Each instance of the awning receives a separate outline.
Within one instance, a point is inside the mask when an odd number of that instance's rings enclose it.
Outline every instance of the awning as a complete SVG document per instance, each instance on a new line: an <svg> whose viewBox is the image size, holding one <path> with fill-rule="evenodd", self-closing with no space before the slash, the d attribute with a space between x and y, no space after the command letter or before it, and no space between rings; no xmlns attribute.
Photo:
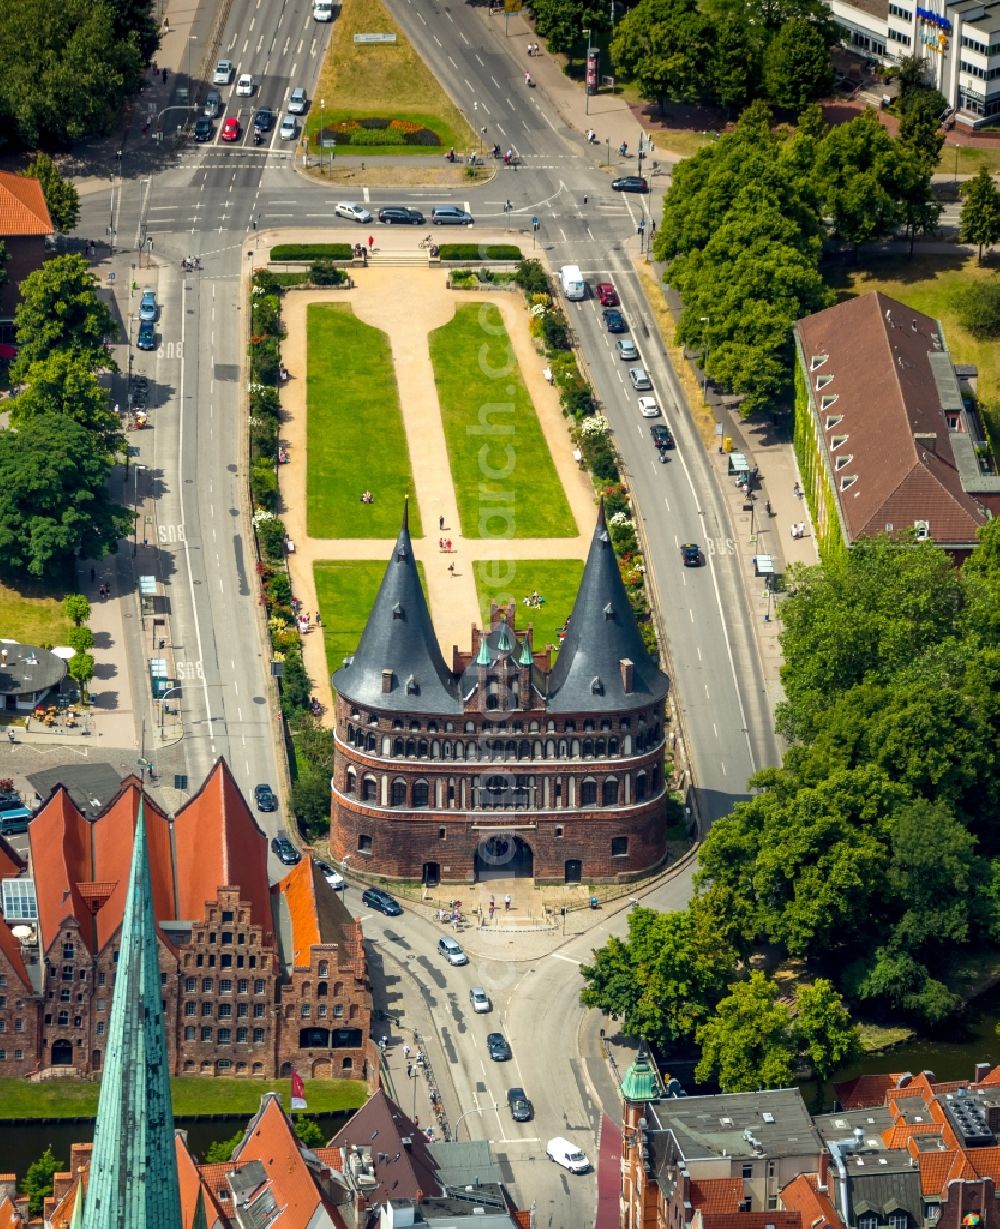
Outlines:
<svg viewBox="0 0 1000 1229"><path fill-rule="evenodd" d="M740 452L731 452L728 457L728 471L730 475L749 473L751 468L744 454Z"/></svg>
<svg viewBox="0 0 1000 1229"><path fill-rule="evenodd" d="M756 577L774 575L775 571L771 555L762 554L753 556Z"/></svg>

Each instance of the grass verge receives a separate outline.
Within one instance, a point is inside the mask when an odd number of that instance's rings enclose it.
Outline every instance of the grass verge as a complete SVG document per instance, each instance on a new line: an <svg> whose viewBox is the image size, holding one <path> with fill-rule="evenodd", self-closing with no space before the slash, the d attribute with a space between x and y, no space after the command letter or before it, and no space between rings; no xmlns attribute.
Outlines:
<svg viewBox="0 0 1000 1229"><path fill-rule="evenodd" d="M291 1094L288 1079L279 1080L179 1077L171 1079L174 1118L189 1118L218 1114L251 1115L259 1109L264 1092L277 1091L283 1098ZM92 1117L96 1115L100 1086L99 1082L61 1080L37 1084L14 1078L2 1078L0 1082L0 1120L19 1118L59 1118ZM363 1104L367 1096L366 1085L359 1081L314 1079L308 1082L309 1112L315 1114L337 1113L354 1109Z"/></svg>
<svg viewBox="0 0 1000 1229"><path fill-rule="evenodd" d="M539 652L549 645L559 646L559 630L571 613L583 573L583 560L512 560L499 563L492 561L477 561L473 563L478 598L484 626L487 622L491 600L507 601L512 598L518 603L517 626L523 632L530 623L534 628L533 645ZM525 607L522 599L534 591L546 600L541 607Z"/></svg>
<svg viewBox="0 0 1000 1229"><path fill-rule="evenodd" d="M430 334L430 350L463 533L467 538L548 537L574 536L578 532L532 402L520 372L501 314L493 304L459 305L451 321Z"/></svg>
<svg viewBox="0 0 1000 1229"><path fill-rule="evenodd" d="M353 155L377 156L377 152L397 156L401 154L440 156L450 147L464 149L473 147L476 140L467 122L439 85L436 78L379 0L343 0L313 96L313 103L305 131L310 135L328 122L339 119L383 116L414 121L434 130L441 139L442 146L347 147ZM355 33L394 33L397 41L390 44L354 44Z"/></svg>
<svg viewBox="0 0 1000 1229"><path fill-rule="evenodd" d="M308 434L307 519L309 536L321 538L395 538L400 528L404 494L413 495L413 483L390 349L385 333L359 320L347 305L314 303L308 307ZM410 526L413 536L421 536L418 507L410 498ZM362 504L359 497L366 488L375 496L373 504ZM386 446L372 447L380 439Z"/></svg>
<svg viewBox="0 0 1000 1229"><path fill-rule="evenodd" d="M63 614L62 593L57 594L31 582L23 581L17 589L0 583L0 624L4 636L22 643L45 647L66 643L72 625Z"/></svg>
<svg viewBox="0 0 1000 1229"><path fill-rule="evenodd" d="M357 647L386 569L386 560L373 561L322 561L314 563L314 582L321 615L328 673L332 675L343 663L344 657L353 654ZM426 595L426 585L422 565L418 560L418 571Z"/></svg>

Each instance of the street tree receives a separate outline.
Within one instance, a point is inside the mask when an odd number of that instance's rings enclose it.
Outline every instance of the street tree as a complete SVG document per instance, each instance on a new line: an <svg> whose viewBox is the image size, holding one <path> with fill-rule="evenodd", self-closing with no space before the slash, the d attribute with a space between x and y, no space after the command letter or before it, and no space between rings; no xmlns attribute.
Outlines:
<svg viewBox="0 0 1000 1229"><path fill-rule="evenodd" d="M88 686L94 675L95 664L94 657L88 653L76 652L67 665L67 671L70 677L78 684L82 702L86 704L88 696Z"/></svg>
<svg viewBox="0 0 1000 1229"><path fill-rule="evenodd" d="M943 98L937 90L918 89L904 95L898 137L901 144L916 153L930 172L936 170L945 139L941 127L941 117Z"/></svg>
<svg viewBox="0 0 1000 1229"><path fill-rule="evenodd" d="M795 993L794 1030L798 1053L810 1062L821 1087L833 1072L860 1055L861 1047L859 1032L841 996L828 979L819 978L815 982L798 986Z"/></svg>
<svg viewBox="0 0 1000 1229"><path fill-rule="evenodd" d="M307 1148L323 1147L326 1142L327 1134L315 1119L297 1113L293 1119L293 1128L298 1139Z"/></svg>
<svg viewBox="0 0 1000 1229"><path fill-rule="evenodd" d="M913 255L915 240L918 234L928 234L936 229L942 208L935 197L932 178L937 161L929 161L927 151L900 141L895 145L895 159L890 172L889 190L899 203L900 217L909 237L909 255Z"/></svg>
<svg viewBox="0 0 1000 1229"><path fill-rule="evenodd" d="M726 1093L751 1091L761 1088L785 1088L793 1083L797 1064L797 1047L791 1012L787 1004L779 1001L778 987L760 971L753 971L748 980L732 984L729 996L720 1001L714 1016L699 1027L696 1037L702 1053L695 1074L699 1083L715 1079Z"/></svg>
<svg viewBox="0 0 1000 1229"><path fill-rule="evenodd" d="M21 1192L28 1196L28 1207L32 1215L37 1216L43 1212L44 1198L52 1193L54 1184L54 1175L65 1168L65 1162L55 1157L49 1145L43 1154L29 1165L21 1184Z"/></svg>
<svg viewBox="0 0 1000 1229"><path fill-rule="evenodd" d="M108 394L88 365L86 358L77 351L55 351L32 365L23 373L24 387L10 402L10 423L18 429L29 429L32 421L38 417L59 414L73 419L90 432L109 463L125 451L125 441L120 418L109 404Z"/></svg>
<svg viewBox="0 0 1000 1229"><path fill-rule="evenodd" d="M712 54L713 32L711 21L700 9L696 0L639 0L638 4L621 19L609 50L616 72L623 73L635 82L642 96L662 106L668 101L695 102L707 100L710 96L711 83L706 68Z"/></svg>
<svg viewBox="0 0 1000 1229"><path fill-rule="evenodd" d="M609 9L604 0L532 0L532 9L537 34L546 39L552 51L571 53L581 42L584 30L589 29L595 33L608 27Z"/></svg>
<svg viewBox="0 0 1000 1229"><path fill-rule="evenodd" d="M87 598L82 594L67 594L63 600L63 610L67 618L71 620L75 627L80 627L89 621L91 612L91 606Z"/></svg>
<svg viewBox="0 0 1000 1229"><path fill-rule="evenodd" d="M73 353L92 371L116 369L105 344L117 331L110 309L98 296L95 278L82 255L62 255L49 260L25 278L20 287L20 301L15 311L15 326L19 342L18 356L11 369L12 382L24 382L31 367L58 351Z"/></svg>
<svg viewBox="0 0 1000 1229"><path fill-rule="evenodd" d="M44 415L33 420L30 431L0 431L0 554L11 569L39 577L57 572L76 553L85 558L98 558L115 549L118 540L132 529L132 513L111 501L106 487L110 467L88 430L63 415Z"/></svg>
<svg viewBox="0 0 1000 1229"><path fill-rule="evenodd" d="M79 217L79 193L71 181L61 176L53 159L47 153L39 152L22 174L37 179L41 185L50 217L57 231L66 234L75 228Z"/></svg>
<svg viewBox="0 0 1000 1229"><path fill-rule="evenodd" d="M986 165L981 165L974 177L963 185L962 194L964 199L960 219L960 238L963 243L975 243L978 248L978 261L982 263L984 247L990 247L1000 239L1000 193Z"/></svg>
<svg viewBox="0 0 1000 1229"><path fill-rule="evenodd" d="M880 122L874 109L870 108L847 123L832 129L822 142L818 154L816 171L820 195L826 215L832 218L835 235L856 247L866 241L890 235L901 222L900 205L890 190L895 164L894 140Z"/></svg>
<svg viewBox="0 0 1000 1229"><path fill-rule="evenodd" d="M87 653L92 649L95 643L95 637L93 632L88 626L79 626L71 629L68 639L71 647L78 653Z"/></svg>
<svg viewBox="0 0 1000 1229"><path fill-rule="evenodd" d="M770 41L764 57L763 82L768 98L775 106L799 112L812 102L829 94L832 89L835 77L830 47L823 29L809 18L798 16L787 19Z"/></svg>
<svg viewBox="0 0 1000 1229"><path fill-rule="evenodd" d="M764 40L761 31L750 25L743 14L727 11L716 21L709 71L712 95L717 103L731 113L740 111L759 91L763 70L763 56Z"/></svg>

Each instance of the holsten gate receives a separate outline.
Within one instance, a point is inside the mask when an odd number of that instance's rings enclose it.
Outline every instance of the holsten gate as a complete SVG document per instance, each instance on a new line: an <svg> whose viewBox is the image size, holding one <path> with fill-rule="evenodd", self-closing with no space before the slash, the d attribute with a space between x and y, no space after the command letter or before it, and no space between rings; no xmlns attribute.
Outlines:
<svg viewBox="0 0 1000 1229"><path fill-rule="evenodd" d="M666 854L665 701L670 683L646 650L622 581L602 506L577 597L557 659L533 649L530 631L517 631L516 602L491 609L488 628L473 627L470 651L454 650L450 670L440 651L414 560L406 516L357 650L332 677L337 696L331 818L331 851L358 870L432 883L517 875L558 882L610 880L652 869Z"/></svg>

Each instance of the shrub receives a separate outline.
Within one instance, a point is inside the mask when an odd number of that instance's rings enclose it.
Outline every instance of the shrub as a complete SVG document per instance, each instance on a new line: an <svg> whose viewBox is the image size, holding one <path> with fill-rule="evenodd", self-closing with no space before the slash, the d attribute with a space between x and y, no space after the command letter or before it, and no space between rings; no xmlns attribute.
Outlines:
<svg viewBox="0 0 1000 1229"><path fill-rule="evenodd" d="M272 511L278 506L278 488L277 477L273 462L262 459L258 459L251 463L250 474L250 488L252 501L255 506Z"/></svg>
<svg viewBox="0 0 1000 1229"><path fill-rule="evenodd" d="M277 339L270 337L257 339L251 347L251 377L256 384L275 386L278 381L278 372L280 360Z"/></svg>
<svg viewBox="0 0 1000 1229"><path fill-rule="evenodd" d="M617 552L621 554L637 550L637 537L633 526L630 522L625 524L614 524L610 526L612 542Z"/></svg>
<svg viewBox="0 0 1000 1229"><path fill-rule="evenodd" d="M983 340L991 340L1000 336L1000 283L992 280L972 281L955 294L954 302L960 322L975 338Z"/></svg>
<svg viewBox="0 0 1000 1229"><path fill-rule="evenodd" d="M269 597L277 606L289 606L291 598L291 583L288 574L282 570L276 570L265 580L265 587Z"/></svg>
<svg viewBox="0 0 1000 1229"><path fill-rule="evenodd" d="M260 522L257 526L258 539L264 553L269 559L278 560L283 556L285 533L285 527L282 521L276 517L272 517Z"/></svg>
<svg viewBox="0 0 1000 1229"><path fill-rule="evenodd" d="M552 309L540 317L540 334L547 348L554 351L562 351L570 349L568 326L564 317L560 311Z"/></svg>
<svg viewBox="0 0 1000 1229"><path fill-rule="evenodd" d="M249 424L249 437L251 454L252 458L265 457L273 461L276 455L279 430L279 423L277 419L269 416L251 416Z"/></svg>
<svg viewBox="0 0 1000 1229"><path fill-rule="evenodd" d="M581 376L577 375L568 378L561 382L560 403L562 408L565 413L574 417L583 417L592 414L594 407L592 391L589 385Z"/></svg>
<svg viewBox="0 0 1000 1229"><path fill-rule="evenodd" d="M310 281L315 285L323 285L330 286L341 285L347 281L347 272L327 260L318 260L313 262L310 268Z"/></svg>
<svg viewBox="0 0 1000 1229"><path fill-rule="evenodd" d="M409 143L406 134L387 127L387 129L375 131L369 130L353 130L342 137L338 133L338 143L348 143L352 146L404 146Z"/></svg>
<svg viewBox="0 0 1000 1229"><path fill-rule="evenodd" d="M280 321L280 301L277 294L252 293L252 331L254 335L266 335L276 337L283 337L285 333Z"/></svg>
<svg viewBox="0 0 1000 1229"><path fill-rule="evenodd" d="M308 713L308 708L311 691L311 682L302 662L300 645L296 644L286 653L284 661L284 675L281 681L281 692L282 710L289 722L303 719Z"/></svg>
<svg viewBox="0 0 1000 1229"><path fill-rule="evenodd" d="M486 260L507 261L522 260L522 254L519 247L505 244L487 245L466 242L464 243L445 243L440 245L440 259L445 260L458 260L479 261Z"/></svg>
<svg viewBox="0 0 1000 1229"><path fill-rule="evenodd" d="M549 286L547 274L541 262L531 259L520 261L515 274L515 282L525 293L530 298L537 294L547 294Z"/></svg>
<svg viewBox="0 0 1000 1229"><path fill-rule="evenodd" d="M612 447L608 435L597 435L593 436L581 435L580 440L581 452L594 475L604 483L619 483L620 475Z"/></svg>
<svg viewBox="0 0 1000 1229"><path fill-rule="evenodd" d="M258 287L266 293L275 293L279 291L282 284L278 275L266 269L257 269L254 274L253 282L254 286Z"/></svg>
<svg viewBox="0 0 1000 1229"><path fill-rule="evenodd" d="M353 246L349 243L332 243L292 244L279 244L271 249L270 258L271 262L309 262L320 259L351 260L353 253Z"/></svg>

